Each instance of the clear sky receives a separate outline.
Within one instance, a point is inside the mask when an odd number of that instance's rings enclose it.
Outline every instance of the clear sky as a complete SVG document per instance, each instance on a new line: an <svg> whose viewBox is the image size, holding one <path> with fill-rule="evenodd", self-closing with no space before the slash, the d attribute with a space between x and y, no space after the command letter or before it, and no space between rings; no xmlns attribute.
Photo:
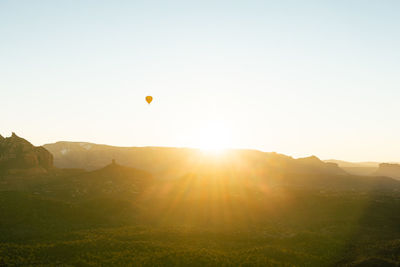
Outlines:
<svg viewBox="0 0 400 267"><path fill-rule="evenodd" d="M380 0L250 1L102 1L98 0L38 1L0 0L0 134L7 137L13 131L37 145L61 140L94 142L125 146L224 146L236 148L253 148L265 151L274 151L298 157L314 154L324 159L333 158L357 161L400 161L400 1ZM150 106L144 99L149 94L155 98Z"/></svg>

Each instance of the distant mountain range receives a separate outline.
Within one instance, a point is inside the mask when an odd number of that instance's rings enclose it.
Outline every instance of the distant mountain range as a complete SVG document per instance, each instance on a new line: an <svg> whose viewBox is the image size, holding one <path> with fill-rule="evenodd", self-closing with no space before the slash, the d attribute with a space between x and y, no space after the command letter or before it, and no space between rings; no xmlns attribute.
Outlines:
<svg viewBox="0 0 400 267"><path fill-rule="evenodd" d="M223 154L216 156L206 154L199 149L160 147L119 147L83 142L59 142L38 147L34 146L26 140L13 133L11 137L5 138L0 135L0 171L14 172L43 173L57 169L80 169L90 171L101 169L115 161L122 166L144 171L159 179L171 179L183 177L210 177L218 175L220 177L232 177L266 179L272 184L317 187L331 187L344 188L348 186L363 186L359 176L370 184L380 184L384 178L366 178L366 176L374 177L385 176L400 180L400 165L370 162L360 163L353 163L334 160L322 161L314 156L296 159L282 154L261 152L256 150L228 150ZM332 180L328 177L336 177Z"/></svg>
<svg viewBox="0 0 400 267"><path fill-rule="evenodd" d="M82 142L58 142L51 144L47 144L43 146L54 155L55 166L61 168L79 168L89 170L98 169L106 165L112 160L116 160L119 164L133 168L140 169L151 173L157 178L173 178L191 176L203 177L215 174L226 177L233 174L238 177L267 177L272 184L282 184L311 187L330 188L366 188L372 184L386 184L388 189L393 183L385 178L372 178L376 176L386 176L396 178L398 176L387 175L387 172L378 172L378 163L348 163L331 161L325 162L314 156L296 159L282 154L261 152L256 150L229 150L224 154L213 157L197 149L183 148L153 147L119 147ZM342 169L339 165L345 165ZM364 177L371 176L371 178Z"/></svg>
<svg viewBox="0 0 400 267"><path fill-rule="evenodd" d="M176 171L183 170L180 174L191 168L194 164L210 162L210 159L197 149L183 148L155 147L119 147L83 142L56 142L58 143L47 144L43 146L54 155L55 166L62 168L80 168L88 170L92 170L100 168L104 166L114 159L123 165L155 172L158 174L167 175ZM286 172L301 173L349 174L367 176L388 176L396 179L400 179L400 165L393 163L389 164L376 162L349 162L338 160L326 160L322 161L314 156L296 159L282 154L261 152L256 150L231 150L219 160L219 164L231 164L237 166L234 162L244 162L253 169L280 169Z"/></svg>
<svg viewBox="0 0 400 267"><path fill-rule="evenodd" d="M154 172L158 175L166 176L173 175L182 175L196 168L225 168L230 167L242 171L278 172L291 173L313 173L324 174L345 175L346 173L334 163L326 163L314 156L296 159L288 156L276 153L267 153L254 150L230 150L223 154L216 157L204 154L201 150L186 148L148 147L119 147L80 142L56 142L58 143L44 145L44 147L54 155L55 166L61 168L80 168L88 170L92 170L100 168L104 166L114 159L122 165Z"/></svg>
<svg viewBox="0 0 400 267"><path fill-rule="evenodd" d="M379 167L374 174L374 175L379 176L386 176L394 178L400 180L400 164L381 163L380 165L379 163Z"/></svg>
<svg viewBox="0 0 400 267"><path fill-rule="evenodd" d="M347 173L356 175L379 176L385 176L393 178L400 180L400 164L396 163L390 163L368 162L348 162L339 160L335 160L325 160L324 162L334 163L347 172Z"/></svg>
<svg viewBox="0 0 400 267"><path fill-rule="evenodd" d="M378 162L350 162L339 160L331 159L329 160L324 160L324 162L329 162L338 164L339 167L344 168L360 167L371 168L378 168L378 167L380 163Z"/></svg>

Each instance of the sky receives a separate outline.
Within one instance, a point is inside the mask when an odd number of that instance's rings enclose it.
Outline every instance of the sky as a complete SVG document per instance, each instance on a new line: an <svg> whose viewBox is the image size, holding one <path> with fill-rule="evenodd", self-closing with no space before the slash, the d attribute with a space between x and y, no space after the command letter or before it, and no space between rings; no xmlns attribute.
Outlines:
<svg viewBox="0 0 400 267"><path fill-rule="evenodd" d="M8 137L13 131L37 145L59 141L83 141L122 146L151 146L252 148L264 151L274 151L296 157L315 155L323 159L339 159L353 161L400 161L400 1L379 0L252 1L120 1L82 0L58 1L0 0L0 134ZM145 101L146 94L155 98L149 106Z"/></svg>

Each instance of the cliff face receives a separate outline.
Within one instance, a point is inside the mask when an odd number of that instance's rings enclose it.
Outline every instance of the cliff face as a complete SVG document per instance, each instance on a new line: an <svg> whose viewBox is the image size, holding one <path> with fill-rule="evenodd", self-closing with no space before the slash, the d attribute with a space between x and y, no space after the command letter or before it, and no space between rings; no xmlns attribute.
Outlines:
<svg viewBox="0 0 400 267"><path fill-rule="evenodd" d="M400 164L395 164L384 163L380 164L378 169L375 174L375 175L382 176L386 176L400 180Z"/></svg>
<svg viewBox="0 0 400 267"><path fill-rule="evenodd" d="M7 138L0 136L0 170L19 169L28 169L35 168L39 169L48 170L53 167L53 158L52 154L43 147L36 147L26 140L17 136L14 132L12 136Z"/></svg>

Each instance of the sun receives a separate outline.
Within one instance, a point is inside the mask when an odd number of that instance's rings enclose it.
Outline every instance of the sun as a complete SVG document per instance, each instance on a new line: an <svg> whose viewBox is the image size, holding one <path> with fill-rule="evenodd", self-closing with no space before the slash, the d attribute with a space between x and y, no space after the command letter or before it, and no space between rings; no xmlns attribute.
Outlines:
<svg viewBox="0 0 400 267"><path fill-rule="evenodd" d="M195 142L194 146L198 148L205 153L210 154L220 154L224 152L227 148L231 147L231 131L223 123L219 122L211 122L206 124L199 128Z"/></svg>
<svg viewBox="0 0 400 267"><path fill-rule="evenodd" d="M227 148L222 146L206 145L200 147L199 148L203 153L213 155L219 155L224 153Z"/></svg>

